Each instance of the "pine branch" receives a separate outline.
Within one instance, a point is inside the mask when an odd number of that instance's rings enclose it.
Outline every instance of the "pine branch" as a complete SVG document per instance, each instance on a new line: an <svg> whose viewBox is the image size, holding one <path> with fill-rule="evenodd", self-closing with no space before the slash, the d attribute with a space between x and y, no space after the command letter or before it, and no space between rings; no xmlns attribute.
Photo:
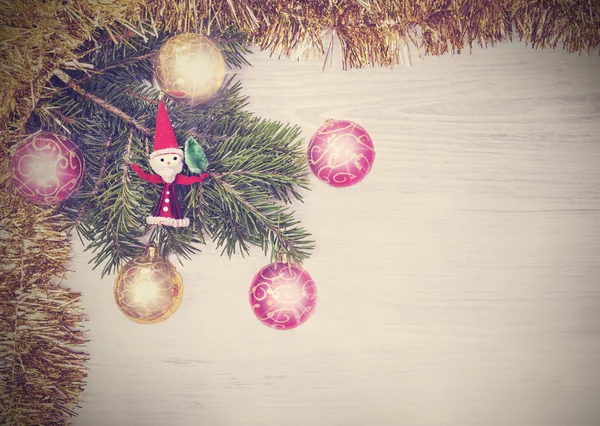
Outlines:
<svg viewBox="0 0 600 426"><path fill-rule="evenodd" d="M34 115L35 120L50 129L66 128L83 149L89 168L81 191L63 204L64 212L70 217L81 239L88 241L86 249L92 251L94 268L103 265L101 275L110 274L142 250L141 236L149 232L149 240L158 243L164 256L175 254L181 261L200 251L198 245L205 242L205 236L212 237L230 256L237 250L247 254L251 246L257 246L274 258L288 257L299 263L307 258L313 246L308 235L293 218L293 212L284 205L301 199L300 190L308 188L305 152L298 128L260 119L245 110L247 99L241 94L241 84L231 76L225 81L219 93L209 102L194 106L164 98L180 146L190 135L200 135L209 161L209 172L214 177L200 185L176 187L184 211L193 224L187 228L149 227L145 222L159 198L160 186L146 183L128 170L131 162L148 170L148 138L153 135L159 91L148 83L152 78L152 58L165 39L148 40L146 45L132 35L125 45L107 45L90 51L89 55L80 58L82 69L72 70L71 76L60 70L56 73L65 86L58 82L45 93L43 110L49 113ZM230 43L227 55L243 57L246 52L241 35L233 32L214 36L220 44Z"/></svg>
<svg viewBox="0 0 600 426"><path fill-rule="evenodd" d="M261 120L251 116L239 116L234 119L222 121L217 131L227 133L235 132L234 136L208 148L208 152L216 161L215 171L218 176L224 176L237 186L253 187L259 185L269 192L271 196L290 204L293 198L299 201L303 200L297 188L308 189L307 169L303 142L300 138L300 130L296 127L283 126L279 123Z"/></svg>
<svg viewBox="0 0 600 426"><path fill-rule="evenodd" d="M151 130L144 126L135 119L112 105L108 102L92 94L87 92L82 88L73 82L72 78L70 77L60 69L56 69L53 73L71 88L80 95L90 100L133 126L144 134L149 135L151 134Z"/></svg>
<svg viewBox="0 0 600 426"><path fill-rule="evenodd" d="M89 246L96 255L92 260L96 266L108 259L101 275L109 274L126 260L140 252L143 245L138 241L142 234L143 223L138 211L144 204L144 194L132 187L129 169L132 153L134 149L134 131L130 130L125 146L125 153L120 162L113 163L109 168L107 174L107 179L110 183L105 191L100 196L94 196L96 209L94 218L96 227L98 231ZM141 144L138 139L137 144Z"/></svg>
<svg viewBox="0 0 600 426"><path fill-rule="evenodd" d="M309 240L310 234L298 227L299 222L295 221L292 215L288 209L272 201L267 194L261 191L255 191L241 190L221 178L215 177L216 194L221 201L222 210L228 221L220 229L216 229L214 236L218 247L224 246L223 251L231 256L235 252L236 244L242 253L248 253L248 246L244 243L247 241L262 248L266 255L270 249L272 260L280 259L286 257L299 264L309 257L309 251L313 249L313 242Z"/></svg>
<svg viewBox="0 0 600 426"><path fill-rule="evenodd" d="M86 215L89 204L93 198L97 195L101 187L105 173L106 169L107 153L109 149L112 142L112 137L109 137L105 143L105 147L106 147L101 166L91 192L85 203L84 203L76 213L73 223L69 230L70 231L73 227L81 224L82 218Z"/></svg>
<svg viewBox="0 0 600 426"><path fill-rule="evenodd" d="M149 239L149 243L154 242L160 247L161 255L165 257L172 253L176 254L181 264L183 264L180 258L191 259L191 255L201 252L197 245L204 242L202 240L194 236L190 229L180 229L160 226L162 227L152 227Z"/></svg>
<svg viewBox="0 0 600 426"><path fill-rule="evenodd" d="M229 66L236 67L241 67L245 65L250 65L250 64L244 55L252 53L252 51L246 47L249 42L248 38L245 32L241 31L233 26L229 26L221 32L214 31L208 35L216 44L223 54L226 62Z"/></svg>

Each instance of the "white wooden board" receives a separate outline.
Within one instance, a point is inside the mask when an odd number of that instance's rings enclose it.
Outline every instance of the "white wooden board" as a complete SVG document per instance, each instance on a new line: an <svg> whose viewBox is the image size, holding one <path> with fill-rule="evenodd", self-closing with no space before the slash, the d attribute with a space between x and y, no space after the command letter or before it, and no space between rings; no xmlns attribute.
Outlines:
<svg viewBox="0 0 600 426"><path fill-rule="evenodd" d="M272 58L265 52L249 56L253 66L238 72L253 111L259 116L299 125L307 141L327 117L350 119L364 126L374 139L377 155L372 173L354 188L334 189L316 181L296 213L317 240L318 248L304 265L318 284L319 298L316 312L306 324L291 332L274 331L257 322L246 296L252 276L269 261L257 250L247 259L221 257L213 245L178 269L184 278L185 296L179 312L162 324L143 327L127 320L113 304L113 276L103 279L87 263L91 255L73 240L74 257L67 285L82 292L89 319L89 376L82 409L74 425L266 426L442 426L598 426L600 416L600 56L569 54L561 49L538 51L514 41L468 55L416 58L412 67L342 71L337 60L323 71L320 57L305 61Z"/></svg>

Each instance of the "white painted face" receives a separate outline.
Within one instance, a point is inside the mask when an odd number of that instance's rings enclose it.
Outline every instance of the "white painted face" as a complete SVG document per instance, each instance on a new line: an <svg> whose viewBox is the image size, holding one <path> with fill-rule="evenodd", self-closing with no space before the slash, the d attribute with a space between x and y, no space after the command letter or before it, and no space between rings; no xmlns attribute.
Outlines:
<svg viewBox="0 0 600 426"><path fill-rule="evenodd" d="M165 182L173 182L177 174L181 172L183 168L183 157L178 154L165 154L163 155L158 155L150 160L150 165L155 173L161 176Z"/></svg>

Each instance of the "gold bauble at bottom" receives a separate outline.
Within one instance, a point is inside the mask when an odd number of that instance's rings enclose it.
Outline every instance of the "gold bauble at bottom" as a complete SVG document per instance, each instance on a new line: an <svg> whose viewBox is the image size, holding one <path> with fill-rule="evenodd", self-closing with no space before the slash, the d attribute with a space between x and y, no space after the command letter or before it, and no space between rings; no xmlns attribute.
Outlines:
<svg viewBox="0 0 600 426"><path fill-rule="evenodd" d="M152 244L143 255L133 259L122 267L116 278L114 286L114 294L116 303L121 312L132 321L142 324L152 324L164 321L172 315L180 306L183 293L183 284L181 276L170 262L158 254L158 248Z"/></svg>

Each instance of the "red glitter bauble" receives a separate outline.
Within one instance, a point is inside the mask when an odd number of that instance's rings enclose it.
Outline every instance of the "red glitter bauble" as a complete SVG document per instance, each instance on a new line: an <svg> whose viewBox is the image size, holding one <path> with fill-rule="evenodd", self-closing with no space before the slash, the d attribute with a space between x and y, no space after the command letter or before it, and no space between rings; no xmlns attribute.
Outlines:
<svg viewBox="0 0 600 426"><path fill-rule="evenodd" d="M345 120L330 120L318 129L311 139L307 151L308 163L312 171L318 179L334 187L345 187L354 185L362 181L372 168L375 157L375 152L372 139L363 127L351 121Z"/></svg>
<svg viewBox="0 0 600 426"><path fill-rule="evenodd" d="M314 282L309 274L298 266L281 263L273 263L262 268L255 276L250 287L249 296L250 304L256 317L266 326L277 329L286 330L295 328L306 322L313 312L315 307L317 296L317 290Z"/></svg>
<svg viewBox="0 0 600 426"><path fill-rule="evenodd" d="M12 179L18 192L35 203L45 205L52 205L60 203L71 196L80 186L83 180L85 168L83 155L77 146L67 138L61 135L47 132L43 132L29 137L18 144L12 157L9 166Z"/></svg>

